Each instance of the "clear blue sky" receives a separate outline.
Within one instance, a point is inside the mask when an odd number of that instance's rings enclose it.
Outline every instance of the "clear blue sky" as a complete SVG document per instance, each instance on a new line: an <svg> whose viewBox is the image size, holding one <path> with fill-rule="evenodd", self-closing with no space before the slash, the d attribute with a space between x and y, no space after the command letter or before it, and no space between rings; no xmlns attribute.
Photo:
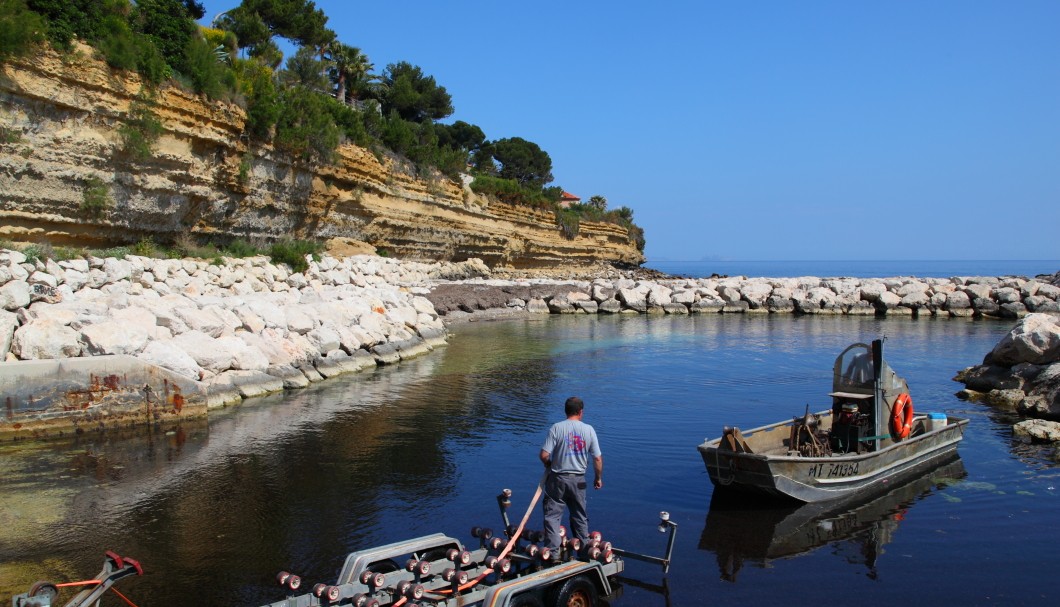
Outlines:
<svg viewBox="0 0 1060 607"><path fill-rule="evenodd" d="M452 94L457 118L479 125L490 139L519 136L539 144L552 158L555 184L584 198L605 195L611 208L627 205L646 232L648 260L1016 259L1060 259L1060 1L720 2L541 1L530 3L451 1L360 2L316 0L341 41L362 48L380 72L389 62L409 61L435 77ZM206 0L207 20L238 2Z"/></svg>

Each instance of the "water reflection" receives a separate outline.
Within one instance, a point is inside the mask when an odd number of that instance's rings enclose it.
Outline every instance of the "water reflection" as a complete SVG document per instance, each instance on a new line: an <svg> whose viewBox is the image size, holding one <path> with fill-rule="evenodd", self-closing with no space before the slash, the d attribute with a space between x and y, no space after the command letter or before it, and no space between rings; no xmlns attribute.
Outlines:
<svg viewBox="0 0 1060 607"><path fill-rule="evenodd" d="M996 522L998 511L1015 508L1013 486L1034 489L1031 479L1013 470L1008 441L976 404L956 401L953 372L978 361L1010 326L1008 322L720 315L673 317L561 317L457 326L450 344L424 357L216 412L207 424L183 426L181 432L81 437L75 443L0 445L0 596L23 592L35 579L71 580L96 571L106 548L138 558L149 574L128 581L128 594L140 604L179 605L192 595L209 604L257 605L276 599L275 571L292 569L308 582L331 582L348 552L439 531L464 539L469 525L497 526L496 492L510 486L525 505L541 474L536 455L545 428L560 415L564 397L582 395L606 451L607 486L589 496L592 523L627 548L654 553L659 534L646 521L665 508L688 530L699 524L711 489L695 446L727 424L760 425L827 399L833 357L849 343L889 334L889 356L911 383L919 409L951 411L974 419L960 452L976 464L977 479L998 484L995 493L976 492L960 505L977 539ZM669 587L674 604L696 604L720 583L695 562L712 556L699 549L679 536ZM618 605L657 605L670 599L630 583ZM775 604L745 583L723 585L745 604ZM942 563L953 549L915 543L911 549ZM1015 534L1054 514L1045 501L1030 521L1015 519ZM959 542L965 523L956 521L948 542ZM780 588L802 582L772 576Z"/></svg>
<svg viewBox="0 0 1060 607"><path fill-rule="evenodd" d="M833 545L835 553L841 554L848 563L863 565L868 578L877 579L877 562L909 508L939 489L958 483L967 476L963 462L957 457L919 477L868 501L853 499L827 504L786 505L749 501L746 497L715 491L698 547L716 554L721 579L734 583L745 563L768 568L773 561L801 556L825 545Z"/></svg>

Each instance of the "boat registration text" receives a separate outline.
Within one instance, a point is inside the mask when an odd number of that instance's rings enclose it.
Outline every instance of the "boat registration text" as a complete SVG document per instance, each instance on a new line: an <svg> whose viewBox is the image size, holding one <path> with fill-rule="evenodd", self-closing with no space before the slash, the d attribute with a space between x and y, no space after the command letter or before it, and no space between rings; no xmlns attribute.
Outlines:
<svg viewBox="0 0 1060 607"><path fill-rule="evenodd" d="M837 478L857 475L859 470L859 462L837 463L826 463L822 462L811 466L808 471L808 476L812 478Z"/></svg>

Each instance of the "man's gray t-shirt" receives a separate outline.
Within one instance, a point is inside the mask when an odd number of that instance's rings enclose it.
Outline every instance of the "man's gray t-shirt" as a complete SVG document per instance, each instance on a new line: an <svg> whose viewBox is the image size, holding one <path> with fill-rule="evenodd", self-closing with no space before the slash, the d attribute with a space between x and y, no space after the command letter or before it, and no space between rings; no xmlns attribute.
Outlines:
<svg viewBox="0 0 1060 607"><path fill-rule="evenodd" d="M568 473L585 474L591 457L598 457L602 455L599 443L593 427L581 421L569 419L553 424L541 449L551 454L551 470L555 473Z"/></svg>

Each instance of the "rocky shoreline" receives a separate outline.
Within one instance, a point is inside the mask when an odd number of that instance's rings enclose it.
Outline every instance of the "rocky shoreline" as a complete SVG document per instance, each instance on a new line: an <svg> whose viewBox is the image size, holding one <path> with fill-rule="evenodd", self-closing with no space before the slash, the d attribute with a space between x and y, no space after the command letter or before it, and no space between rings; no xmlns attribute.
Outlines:
<svg viewBox="0 0 1060 607"><path fill-rule="evenodd" d="M1060 313L1060 273L1036 278L1018 277L889 278L877 279L802 277L796 278L766 278L726 277L694 279L659 276L642 277L634 270L612 270L608 276L569 280L537 277L477 278L434 285L427 297L446 320L515 316L531 314L582 314L650 313L671 314L732 313L756 314L773 313L851 315L1021 318L1029 313Z"/></svg>
<svg viewBox="0 0 1060 607"><path fill-rule="evenodd" d="M456 263L419 263L374 256L324 257L300 273L261 257L223 260L221 265L193 259L91 258L60 261L29 259L18 251L0 250L0 351L8 361L125 354L204 384L212 407L279 390L304 387L326 377L392 363L428 352L447 341L446 324L463 321L551 314L637 314L768 313L1021 318L1029 313L1060 312L1060 275L1032 279L1020 277L892 278L673 278L649 270L603 266L530 273L490 269L477 259Z"/></svg>
<svg viewBox="0 0 1060 607"><path fill-rule="evenodd" d="M326 377L392 363L427 352L446 341L446 329L425 294L427 281L465 278L485 270L481 262L422 264L365 256L340 259L325 257L304 272L294 272L263 257L228 259L221 265L190 259L156 259L132 256L122 259L27 260L21 252L3 250L0 254L0 350L8 361L125 354L205 384L211 408L287 388L300 388Z"/></svg>
<svg viewBox="0 0 1060 607"><path fill-rule="evenodd" d="M1060 316L1053 314L1030 314L1018 321L1013 329L998 342L981 364L962 370L954 379L967 387L957 394L961 398L983 402L1030 419L1023 420L1013 426L1014 435L1025 442L1053 444L1055 458L1060 460Z"/></svg>

